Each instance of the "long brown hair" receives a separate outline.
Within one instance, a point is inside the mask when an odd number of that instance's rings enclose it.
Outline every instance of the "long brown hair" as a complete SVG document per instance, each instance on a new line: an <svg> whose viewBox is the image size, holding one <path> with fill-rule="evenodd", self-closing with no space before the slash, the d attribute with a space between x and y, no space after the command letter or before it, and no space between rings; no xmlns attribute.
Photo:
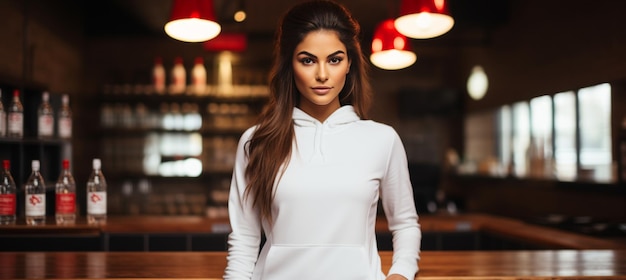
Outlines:
<svg viewBox="0 0 626 280"><path fill-rule="evenodd" d="M249 159L245 174L248 180L245 196L253 198L253 204L259 212L262 219L272 222L271 206L274 194L274 186L281 168L287 165L291 154L294 132L292 116L294 107L298 105L300 94L296 89L292 65L293 53L296 47L309 32L322 29L336 31L340 41L346 46L348 58L351 62L351 69L347 75L345 85L339 95L341 105L352 105L361 119L365 119L371 102L371 91L368 75L368 65L361 49L360 40L361 33L360 26L345 7L333 1L317 0L294 5L283 17L276 34L274 50L274 61L270 77L270 95L268 104L260 115L256 130L246 146Z"/></svg>

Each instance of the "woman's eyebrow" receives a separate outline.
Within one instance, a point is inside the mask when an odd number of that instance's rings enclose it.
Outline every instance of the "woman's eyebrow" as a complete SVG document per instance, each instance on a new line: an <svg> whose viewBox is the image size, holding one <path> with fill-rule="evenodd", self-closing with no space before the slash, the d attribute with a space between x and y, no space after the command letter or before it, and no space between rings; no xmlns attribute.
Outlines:
<svg viewBox="0 0 626 280"><path fill-rule="evenodd" d="M297 54L298 56L301 55L305 55L311 57L316 58L318 57L306 51L302 51Z"/></svg>
<svg viewBox="0 0 626 280"><path fill-rule="evenodd" d="M297 54L298 55L305 55L310 57L317 58L317 56L310 53L306 51L302 51ZM339 51L336 51L327 56L327 57L331 57L335 56L339 54L344 54L346 53L342 50L337 50Z"/></svg>
<svg viewBox="0 0 626 280"><path fill-rule="evenodd" d="M346 53L342 50L337 50L339 51L336 51L326 57L331 57L335 56L339 54L344 54Z"/></svg>

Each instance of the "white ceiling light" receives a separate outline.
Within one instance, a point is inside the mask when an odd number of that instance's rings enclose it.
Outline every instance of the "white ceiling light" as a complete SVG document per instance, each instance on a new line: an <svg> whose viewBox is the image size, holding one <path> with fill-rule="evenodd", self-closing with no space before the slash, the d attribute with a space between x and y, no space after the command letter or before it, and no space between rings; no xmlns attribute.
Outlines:
<svg viewBox="0 0 626 280"><path fill-rule="evenodd" d="M408 37L418 39L426 39L440 36L446 33L454 26L454 20L448 10L448 4L446 0L402 0L400 10L400 15L395 21L395 27L400 33Z"/></svg>
<svg viewBox="0 0 626 280"><path fill-rule="evenodd" d="M487 91L488 87L488 79L486 74L483 69L479 64L473 67L467 82L467 90L471 98L475 100L479 100L483 98Z"/></svg>
<svg viewBox="0 0 626 280"><path fill-rule="evenodd" d="M379 24L375 31L374 37L372 41L372 53L369 60L376 66L382 69L389 70L396 70L408 67L415 63L417 56L410 49L410 45L407 38L395 29L393 19L388 19Z"/></svg>
<svg viewBox="0 0 626 280"><path fill-rule="evenodd" d="M207 41L217 36L221 31L221 26L217 23L215 18L212 0L174 0L171 13L170 19L164 27L166 33L171 37L178 40L186 42L200 42Z"/></svg>

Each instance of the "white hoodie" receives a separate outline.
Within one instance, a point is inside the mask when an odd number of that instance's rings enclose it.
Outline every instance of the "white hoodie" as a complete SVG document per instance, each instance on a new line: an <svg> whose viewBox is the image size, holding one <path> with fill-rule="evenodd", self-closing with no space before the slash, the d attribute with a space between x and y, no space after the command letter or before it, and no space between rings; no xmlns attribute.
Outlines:
<svg viewBox="0 0 626 280"><path fill-rule="evenodd" d="M272 205L273 225L261 221L257 212L253 209L251 199L243 198L247 182L244 174L247 162L244 145L254 132L254 128L250 128L243 134L239 143L230 191L229 212L232 231L229 236L228 264L223 279L310 280L380 280L385 279L376 245L375 228L378 202L380 197L393 237L394 257L389 274L398 274L413 280L418 269L421 234L414 203L404 147L397 133L389 126L372 121L359 119L352 106L343 106L321 123L298 108L294 108L295 142L290 161L275 189L275 197ZM267 240L259 254L262 230Z"/></svg>

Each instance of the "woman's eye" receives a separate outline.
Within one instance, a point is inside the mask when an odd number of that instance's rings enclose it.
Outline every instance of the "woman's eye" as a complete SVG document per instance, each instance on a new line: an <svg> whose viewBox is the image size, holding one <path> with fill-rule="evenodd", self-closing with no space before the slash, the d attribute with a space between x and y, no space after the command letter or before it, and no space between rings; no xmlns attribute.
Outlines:
<svg viewBox="0 0 626 280"><path fill-rule="evenodd" d="M330 58L329 61L332 64L338 64L344 59L337 57L332 57L334 58Z"/></svg>
<svg viewBox="0 0 626 280"><path fill-rule="evenodd" d="M312 64L314 62L313 59L306 57L301 59L301 63L306 64Z"/></svg>

